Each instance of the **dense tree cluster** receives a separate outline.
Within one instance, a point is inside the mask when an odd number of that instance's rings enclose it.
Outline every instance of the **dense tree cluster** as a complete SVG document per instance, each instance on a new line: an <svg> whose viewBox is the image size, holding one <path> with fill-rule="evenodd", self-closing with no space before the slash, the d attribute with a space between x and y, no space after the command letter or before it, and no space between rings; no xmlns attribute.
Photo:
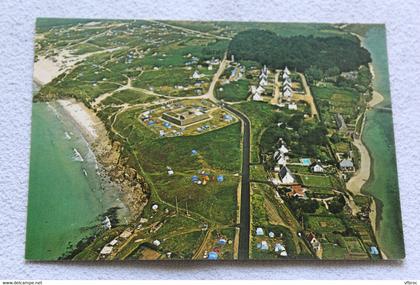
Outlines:
<svg viewBox="0 0 420 285"><path fill-rule="evenodd" d="M297 71L304 72L311 67L315 77L320 76L324 73L337 75L340 72L349 71L358 69L360 65L367 65L371 60L370 54L365 48L361 47L359 42L354 40L338 37L331 37L323 38L307 36L281 37L271 31L252 29L237 34L230 43L229 48L229 55L233 54L236 59L245 60L253 60L273 68L283 68L287 66L291 69L296 69Z"/></svg>
<svg viewBox="0 0 420 285"><path fill-rule="evenodd" d="M339 196L334 198L328 203L330 212L335 214L340 213L343 209L345 205L345 200L343 195L341 195Z"/></svg>
<svg viewBox="0 0 420 285"><path fill-rule="evenodd" d="M302 213L315 213L316 211L319 207L319 203L315 200L308 199L304 200L295 197L288 200L289 205L293 211L293 212L297 214L297 216L301 216Z"/></svg>

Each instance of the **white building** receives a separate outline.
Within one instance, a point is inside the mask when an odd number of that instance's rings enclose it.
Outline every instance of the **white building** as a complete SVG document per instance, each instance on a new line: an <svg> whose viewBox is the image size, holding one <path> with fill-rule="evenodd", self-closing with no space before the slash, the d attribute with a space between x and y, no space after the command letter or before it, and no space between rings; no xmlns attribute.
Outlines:
<svg viewBox="0 0 420 285"><path fill-rule="evenodd" d="M291 93L290 89L285 89L283 92L283 96L287 98L290 98L292 95L292 91Z"/></svg>
<svg viewBox="0 0 420 285"><path fill-rule="evenodd" d="M289 151L284 144L279 148L279 149L281 153L285 154L289 152Z"/></svg>
<svg viewBox="0 0 420 285"><path fill-rule="evenodd" d="M291 110L297 110L297 106L296 103L291 103L288 105L288 109Z"/></svg>
<svg viewBox="0 0 420 285"><path fill-rule="evenodd" d="M312 172L317 173L322 173L324 172L324 168L318 163L314 163L316 164L313 164L310 168Z"/></svg>
<svg viewBox="0 0 420 285"><path fill-rule="evenodd" d="M261 86L258 86L258 88L256 90L257 93L261 94L266 91L265 90L262 86Z"/></svg>
<svg viewBox="0 0 420 285"><path fill-rule="evenodd" d="M260 86L266 86L268 83L266 79L264 78L262 78L259 83Z"/></svg>
<svg viewBox="0 0 420 285"><path fill-rule="evenodd" d="M287 74L288 77L290 74L290 72L287 66L286 65L283 71L283 74Z"/></svg>
<svg viewBox="0 0 420 285"><path fill-rule="evenodd" d="M201 78L201 76L197 70L196 69L192 76L193 79L197 79Z"/></svg>
<svg viewBox="0 0 420 285"><path fill-rule="evenodd" d="M282 183L285 184L291 184L295 183L295 179L292 173L287 167L288 166L284 166L280 169L279 174L279 176Z"/></svg>
<svg viewBox="0 0 420 285"><path fill-rule="evenodd" d="M255 93L252 98L253 101L263 101L263 99L259 93Z"/></svg>

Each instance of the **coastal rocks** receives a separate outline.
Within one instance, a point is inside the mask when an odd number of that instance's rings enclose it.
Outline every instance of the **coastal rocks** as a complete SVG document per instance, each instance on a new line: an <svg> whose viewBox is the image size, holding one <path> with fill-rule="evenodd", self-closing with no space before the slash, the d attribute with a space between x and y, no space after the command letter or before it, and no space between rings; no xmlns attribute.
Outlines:
<svg viewBox="0 0 420 285"><path fill-rule="evenodd" d="M93 111L88 109L91 116L98 120L96 125L95 123L95 128L98 135L96 139L90 142L98 161L104 171L103 175L119 186L120 190L123 194L122 200L129 209L133 219L138 217L147 203L150 195L150 189L142 176L138 174L137 170L128 165L128 158L123 156L121 151L123 147L119 141L111 141L105 128L105 127Z"/></svg>
<svg viewBox="0 0 420 285"><path fill-rule="evenodd" d="M124 195L123 199L125 203L129 208L134 218L141 214L142 210L147 203L150 192L148 185L144 182L144 178L137 173L136 169L133 168L127 165L127 159L115 159L121 155L115 155L115 150L120 148L112 147L111 151L106 157L107 166L105 165L107 169L110 179L121 187L121 191L125 194ZM114 159L110 159L110 157L114 157Z"/></svg>

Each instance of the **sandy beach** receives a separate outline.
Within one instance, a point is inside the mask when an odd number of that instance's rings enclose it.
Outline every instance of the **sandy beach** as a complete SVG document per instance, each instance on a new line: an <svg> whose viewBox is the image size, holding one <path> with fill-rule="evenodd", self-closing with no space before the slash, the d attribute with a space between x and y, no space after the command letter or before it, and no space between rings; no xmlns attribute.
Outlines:
<svg viewBox="0 0 420 285"><path fill-rule="evenodd" d="M118 48L111 48L98 51L87 53L80 55L75 55L71 53L71 51L65 49L58 52L58 55L54 56L47 57L43 55L39 55L37 61L34 63L33 80L40 85L44 85L50 82L55 78L61 74L70 70L79 62L83 60L92 55L98 54L99 53L110 52L120 49Z"/></svg>
<svg viewBox="0 0 420 285"><path fill-rule="evenodd" d="M360 167L353 177L346 183L346 188L350 191L355 195L361 194L361 190L363 186L368 180L370 176L371 168L371 158L368 150L362 141L361 137L363 133L365 122L365 115L363 115L363 121L359 139L354 139L353 143L359 151L361 159ZM368 108L372 108L382 102L384 99L383 95L378 92L375 89L372 93L372 98L367 104ZM372 75L372 81L375 77L375 75L372 63L369 63L369 68Z"/></svg>
<svg viewBox="0 0 420 285"><path fill-rule="evenodd" d="M70 116L74 119L78 126L80 126L83 133L89 135L90 139L97 140L98 136L97 129L101 128L101 121L95 116L91 112L84 104L73 99L61 99L57 101Z"/></svg>

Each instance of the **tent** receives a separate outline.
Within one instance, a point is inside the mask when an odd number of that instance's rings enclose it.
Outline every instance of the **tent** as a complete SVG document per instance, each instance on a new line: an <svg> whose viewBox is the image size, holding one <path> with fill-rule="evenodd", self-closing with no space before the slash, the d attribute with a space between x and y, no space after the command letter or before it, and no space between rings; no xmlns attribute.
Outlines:
<svg viewBox="0 0 420 285"><path fill-rule="evenodd" d="M280 252L278 251L282 252L280 251L285 251L285 247L281 244L280 243L276 243L275 246L275 252Z"/></svg>
<svg viewBox="0 0 420 285"><path fill-rule="evenodd" d="M198 154L197 150L193 149L191 152L192 155L197 155Z"/></svg>
<svg viewBox="0 0 420 285"><path fill-rule="evenodd" d="M224 180L224 176L222 175L218 175L217 178L218 183L219 182L223 182Z"/></svg>
<svg viewBox="0 0 420 285"><path fill-rule="evenodd" d="M210 252L208 255L208 260L217 260L218 258L218 254L215 252Z"/></svg>
<svg viewBox="0 0 420 285"><path fill-rule="evenodd" d="M217 243L221 245L225 245L227 241L225 241L227 240L222 238L218 240Z"/></svg>
<svg viewBox="0 0 420 285"><path fill-rule="evenodd" d="M378 255L379 253L378 249L374 246L371 246L369 251L370 253L370 254L374 255Z"/></svg>
<svg viewBox="0 0 420 285"><path fill-rule="evenodd" d="M264 235L264 230L262 228L258 227L256 230L256 235L260 236L263 235Z"/></svg>
<svg viewBox="0 0 420 285"><path fill-rule="evenodd" d="M268 250L268 245L266 241L262 241L261 244L261 250Z"/></svg>

